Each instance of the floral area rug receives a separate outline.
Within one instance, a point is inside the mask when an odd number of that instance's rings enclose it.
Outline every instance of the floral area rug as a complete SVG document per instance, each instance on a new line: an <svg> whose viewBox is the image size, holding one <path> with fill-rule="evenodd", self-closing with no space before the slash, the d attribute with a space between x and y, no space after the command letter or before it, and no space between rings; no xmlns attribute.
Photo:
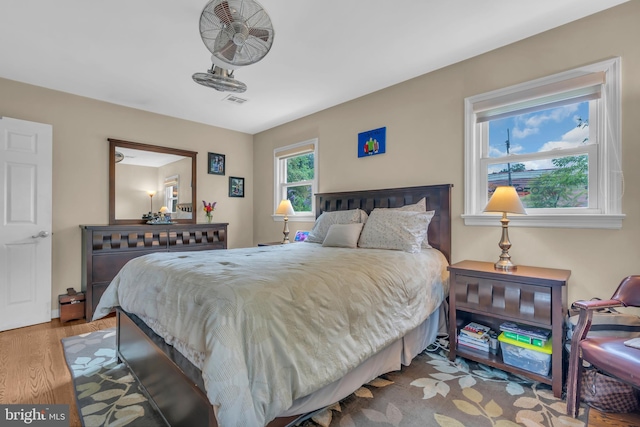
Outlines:
<svg viewBox="0 0 640 427"><path fill-rule="evenodd" d="M550 386L458 357L454 363L448 360L446 350L439 348L432 352L424 352L416 357L409 366L377 378L339 402L294 425L302 427L372 427L376 426L465 427L511 427L515 426L538 427L586 427L587 415L583 405L577 420L565 415L566 402L554 397ZM126 366L117 362L115 351L115 329L111 328L62 340L66 359L73 376L78 407L85 426L143 426L148 427L165 426L164 422L154 410Z"/></svg>
<svg viewBox="0 0 640 427"><path fill-rule="evenodd" d="M115 337L115 328L107 329L62 339L65 357L73 378L77 404L83 425L87 427L108 426L112 427L127 426L162 426L166 425L151 405L127 367L123 363L117 364Z"/></svg>
<svg viewBox="0 0 640 427"><path fill-rule="evenodd" d="M416 357L409 366L377 378L341 401L317 413L301 425L305 427L404 426L477 427L492 426L496 427L533 426L557 427L561 426L586 427L587 415L583 405L577 420L566 415L566 401L554 397L550 386L458 357L454 363L449 361L445 349L432 352L424 352Z"/></svg>

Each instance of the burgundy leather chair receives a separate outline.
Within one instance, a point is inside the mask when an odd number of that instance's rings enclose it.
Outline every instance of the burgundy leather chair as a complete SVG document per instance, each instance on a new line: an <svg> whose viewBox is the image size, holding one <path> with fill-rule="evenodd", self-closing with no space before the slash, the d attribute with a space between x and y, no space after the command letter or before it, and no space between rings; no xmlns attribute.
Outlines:
<svg viewBox="0 0 640 427"><path fill-rule="evenodd" d="M640 275L626 277L620 284L610 300L575 301L574 306L580 309L579 319L572 337L567 384L567 414L576 417L580 406L580 389L583 361L587 361L601 371L635 387L640 389L640 349L629 347L623 343L630 338L606 337L585 338L591 326L593 313L596 309L615 307L640 307Z"/></svg>

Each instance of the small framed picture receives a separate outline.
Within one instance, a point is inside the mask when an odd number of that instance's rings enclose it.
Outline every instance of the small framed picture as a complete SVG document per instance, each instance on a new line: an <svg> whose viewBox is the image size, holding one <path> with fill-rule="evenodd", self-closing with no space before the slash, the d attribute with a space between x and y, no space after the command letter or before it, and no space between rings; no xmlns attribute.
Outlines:
<svg viewBox="0 0 640 427"><path fill-rule="evenodd" d="M214 153L208 152L208 173L211 174L221 175L225 175L225 155L221 154Z"/></svg>
<svg viewBox="0 0 640 427"><path fill-rule="evenodd" d="M244 178L240 177L229 177L229 197L244 197Z"/></svg>

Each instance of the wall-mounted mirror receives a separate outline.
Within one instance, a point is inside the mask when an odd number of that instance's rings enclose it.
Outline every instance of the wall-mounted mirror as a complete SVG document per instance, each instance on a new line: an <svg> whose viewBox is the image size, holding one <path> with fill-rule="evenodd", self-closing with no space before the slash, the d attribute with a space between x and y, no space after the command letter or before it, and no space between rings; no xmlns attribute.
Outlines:
<svg viewBox="0 0 640 427"><path fill-rule="evenodd" d="M196 152L113 139L108 139L110 144L109 153L109 224L142 224L147 223L149 216L157 216L162 211L170 222L185 223L196 223L196 214L194 210L196 199Z"/></svg>

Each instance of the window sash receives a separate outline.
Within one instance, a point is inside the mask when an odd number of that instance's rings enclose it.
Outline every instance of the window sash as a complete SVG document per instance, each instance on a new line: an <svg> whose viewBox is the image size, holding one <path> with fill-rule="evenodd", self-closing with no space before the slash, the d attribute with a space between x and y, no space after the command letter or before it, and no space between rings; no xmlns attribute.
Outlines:
<svg viewBox="0 0 640 427"><path fill-rule="evenodd" d="M523 163L527 161L552 159L571 156L588 155L588 207L572 208L527 208L527 213L551 213L555 212L572 213L590 213L588 214L602 213L598 200L598 148L596 144L587 145L570 149L556 150L539 153L532 153L524 155L513 155L508 157L492 158L483 158L480 162L480 170L484 172L481 181L481 186L482 190L478 193L478 206L485 206L488 202L488 178L487 171L489 166L493 164L516 163Z"/></svg>
<svg viewBox="0 0 640 427"><path fill-rule="evenodd" d="M279 159L280 165L282 172L282 178L281 182L289 184L294 184L300 182L313 182L313 180L293 181L288 181L288 160L297 157L312 153L314 152L305 152L303 153L297 154L282 158ZM314 167L314 177L316 172Z"/></svg>
<svg viewBox="0 0 640 427"><path fill-rule="evenodd" d="M301 181L296 183L292 183L282 184L280 188L280 194L282 194L281 200L282 198L283 200L288 193L289 188L300 187L310 186L313 194L313 182L314 181ZM302 211L296 210L296 214L313 213L314 198L312 193L311 195L310 206L310 210L306 211Z"/></svg>

